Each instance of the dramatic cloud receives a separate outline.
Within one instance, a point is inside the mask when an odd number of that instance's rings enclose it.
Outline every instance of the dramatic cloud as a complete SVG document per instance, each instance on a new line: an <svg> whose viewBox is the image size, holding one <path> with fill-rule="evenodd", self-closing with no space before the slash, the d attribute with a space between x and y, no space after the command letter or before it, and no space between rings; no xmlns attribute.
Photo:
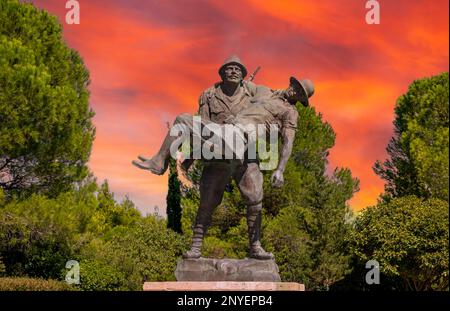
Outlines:
<svg viewBox="0 0 450 311"><path fill-rule="evenodd" d="M349 167L354 175L361 180L361 189L350 203L355 210L374 204L383 189L383 182L371 171L374 160L386 158L385 147L392 133L393 110L396 100L413 80L448 70L448 0L415 0L381 1L381 25L369 25L365 23L365 1L304 0L264 1L253 0L237 1L199 1L81 0L81 25L65 25L65 0L36 0L36 5L58 16L64 27L64 36L70 46L79 51L91 73L91 105L96 112L95 123L97 130L90 166L99 180L108 179L118 198L127 195L145 212L152 212L156 204L164 212L167 177L159 177L132 167L130 162L139 153L154 154L167 129L165 124L181 112L194 112L197 108L197 100L200 92L218 80L217 69L228 55L235 53L241 56L251 72L260 64L262 68L255 81L276 88L285 86L290 75L309 78L315 82L316 93L310 102L333 127L337 135L336 144L330 154L330 171L335 167Z"/></svg>

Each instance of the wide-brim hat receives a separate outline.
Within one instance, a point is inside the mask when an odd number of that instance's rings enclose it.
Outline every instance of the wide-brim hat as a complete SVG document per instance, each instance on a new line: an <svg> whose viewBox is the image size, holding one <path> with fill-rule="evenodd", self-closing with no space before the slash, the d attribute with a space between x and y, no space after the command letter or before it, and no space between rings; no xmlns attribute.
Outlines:
<svg viewBox="0 0 450 311"><path fill-rule="evenodd" d="M218 72L220 76L222 76L224 70L227 65L234 64L238 65L241 68L242 72L243 78L245 78L247 74L247 70L246 68L240 59L237 55L232 55L224 61L223 65L219 68Z"/></svg>
<svg viewBox="0 0 450 311"><path fill-rule="evenodd" d="M305 106L309 106L309 99L314 93L314 87L313 82L307 79L298 80L294 77L290 77L290 83L294 88L296 92L299 96L299 101Z"/></svg>

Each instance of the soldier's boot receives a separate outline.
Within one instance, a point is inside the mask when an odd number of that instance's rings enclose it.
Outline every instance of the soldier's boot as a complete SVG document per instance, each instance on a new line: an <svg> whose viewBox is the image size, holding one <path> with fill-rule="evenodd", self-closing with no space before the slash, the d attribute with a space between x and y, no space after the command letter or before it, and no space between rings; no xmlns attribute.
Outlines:
<svg viewBox="0 0 450 311"><path fill-rule="evenodd" d="M148 157L147 157L143 155L138 155L138 159L145 162L146 161L148 161L152 158Z"/></svg>
<svg viewBox="0 0 450 311"><path fill-rule="evenodd" d="M193 259L200 258L201 256L201 250L204 234L205 236L206 231L203 225L197 224L194 228L191 249L181 256L185 259Z"/></svg>
<svg viewBox="0 0 450 311"><path fill-rule="evenodd" d="M169 132L165 138L162 144L158 153L150 159L143 156L139 156L140 161L132 160L132 164L142 169L150 170L153 174L160 175L164 174L168 167L170 155L170 148L172 144L179 138L172 135L171 137Z"/></svg>
<svg viewBox="0 0 450 311"><path fill-rule="evenodd" d="M261 216L261 211L262 205L261 203L248 207L247 214L247 218L248 232L250 248L249 257L261 260L269 260L274 259L274 255L271 253L264 250L261 245L260 240Z"/></svg>

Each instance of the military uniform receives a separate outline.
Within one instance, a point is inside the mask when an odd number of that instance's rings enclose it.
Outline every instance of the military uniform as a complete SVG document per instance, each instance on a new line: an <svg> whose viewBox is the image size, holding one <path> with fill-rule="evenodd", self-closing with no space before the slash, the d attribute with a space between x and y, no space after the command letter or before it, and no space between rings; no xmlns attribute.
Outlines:
<svg viewBox="0 0 450 311"><path fill-rule="evenodd" d="M253 103L245 109L239 112L235 118L226 120L226 123L239 124L255 124L253 125L261 124L265 124L267 129L269 130L271 125L276 125L280 128L285 128L296 129L297 127L298 113L296 107L288 102L280 91L276 91L274 92L263 96L259 95L251 101Z"/></svg>
<svg viewBox="0 0 450 311"><path fill-rule="evenodd" d="M217 193L221 193L220 198L211 205L205 206L200 202L200 209L209 211L200 217L202 221L207 223L210 218L213 208L220 204L224 189L232 176L235 180L245 202L249 205L259 204L262 200L263 196L262 187L262 174L259 169L259 164L255 161L245 161L243 164L236 167L234 161L220 160L204 160L205 165L200 184L201 197L207 198L202 191L202 183L206 182L205 189L208 188L207 192L212 192L211 187ZM229 97L222 93L219 83L201 93L199 101L199 113L202 119L206 122L210 121L219 124L229 124L231 120L234 120L240 112L255 104L252 99L258 92L267 89L262 86L258 86L252 82L244 81L233 97ZM222 176L211 178L207 176ZM199 215L203 214L200 211Z"/></svg>
<svg viewBox="0 0 450 311"><path fill-rule="evenodd" d="M184 258L199 258L201 254L201 248L203 239L211 222L212 214L215 208L221 203L225 189L231 177L234 179L247 206L247 220L250 249L250 257L260 259L274 259L273 255L262 248L260 242L261 216L263 193L263 177L257 160L244 159L244 161L222 160L203 160L204 166L200 182L200 203L193 229L192 248L183 255ZM247 70L237 57L233 56L220 67L219 72L224 82L227 77L236 80L238 71L232 66L239 66L242 73L240 83L235 90L233 95L226 95L222 90L222 83L217 83L203 92L199 99L199 113L202 119L202 126L213 123L221 125L228 124L238 121L261 121L252 117L258 114L265 115L264 123L279 122L281 126L295 127L297 116L283 99L280 92L273 92L265 86L258 86L251 82L242 79L246 77ZM168 146L173 142L174 138L167 135L156 160L152 158L150 165L134 164L142 168L158 167L158 165L152 165L168 157ZM177 117L176 123L184 123L192 129L192 116L185 114ZM262 99L267 99L266 103L252 110ZM165 170L150 168L157 173L161 173ZM186 169L193 160L187 160L188 165L183 165Z"/></svg>
<svg viewBox="0 0 450 311"><path fill-rule="evenodd" d="M257 130L260 124L266 125L266 133L269 134L272 125L278 126L278 129L297 129L298 112L294 105L290 104L286 99L281 91L272 91L268 90L254 95L249 102L248 98L251 94L240 95L243 100L236 103L243 109L238 111L232 106L225 105L223 100L213 95L209 98L216 100L215 107L222 105L218 108L210 109L211 103L206 103L202 102L202 98L208 98L203 94L201 98L201 105L202 113L201 128L208 127L212 124L214 125L233 124L240 128L246 137L256 138L260 136L250 134L249 130ZM174 124L183 124L191 134L202 141L202 145L206 139L194 132L192 115L188 114L181 114L175 120ZM224 145L228 148L233 148L234 142L233 140L229 142L222 137ZM248 141L242 136L244 144L253 143ZM251 128L245 127L250 124L255 126ZM207 118L213 115L213 121ZM211 161L217 163L217 159ZM222 127L222 134L225 132ZM221 159L224 159L222 152ZM211 126L210 131L214 131Z"/></svg>
<svg viewBox="0 0 450 311"><path fill-rule="evenodd" d="M228 96L223 93L219 83L216 84L202 93L199 99L199 115L203 118L201 119L209 120L215 123L222 124L226 123L226 120L231 116L236 116L241 111L247 108L250 104L253 97L259 92L265 91L265 87L257 85L251 82L246 81L242 81L242 83L233 96Z"/></svg>
<svg viewBox="0 0 450 311"><path fill-rule="evenodd" d="M203 238L211 221L212 213L217 206L221 203L225 189L231 177L233 177L247 206L247 219L250 248L250 256L255 258L259 255L261 259L273 258L272 254L266 252L261 248L259 240L261 223L261 214L263 194L263 177L257 161L246 161L236 166L234 161L220 160L204 161L204 166L200 182L200 204L197 214L193 232L192 248L184 256L188 258L199 256ZM243 80L233 96L228 96L223 93L219 83L205 90L199 98L199 113L202 119L225 125L226 121L235 118L239 112L245 109L252 104L251 99L259 93L267 93L268 88ZM238 58L231 57L219 70L219 74L228 63L236 63L242 67L245 78L246 70Z"/></svg>

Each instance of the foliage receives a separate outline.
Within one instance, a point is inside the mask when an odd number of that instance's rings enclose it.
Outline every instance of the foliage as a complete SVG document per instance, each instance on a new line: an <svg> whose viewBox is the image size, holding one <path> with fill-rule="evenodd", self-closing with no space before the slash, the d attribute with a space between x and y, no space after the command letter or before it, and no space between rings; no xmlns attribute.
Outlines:
<svg viewBox="0 0 450 311"><path fill-rule="evenodd" d="M282 280L288 282L307 281L313 269L313 261L311 260L312 252L312 242L306 230L300 224L305 222L307 218L312 216L305 214L308 210L294 206L290 206L282 209L280 213L269 223L265 231L265 238L270 241L271 249L269 250L274 251Z"/></svg>
<svg viewBox="0 0 450 311"><path fill-rule="evenodd" d="M176 164L174 159L170 159L169 169L168 190L166 201L167 221L167 226L171 229L178 233L182 233L181 214L181 185L178 176L176 168Z"/></svg>
<svg viewBox="0 0 450 311"><path fill-rule="evenodd" d="M76 287L69 285L64 282L53 280L48 280L22 277L18 278L11 278L7 277L5 278L0 278L0 291L73 291L77 290Z"/></svg>
<svg viewBox="0 0 450 311"><path fill-rule="evenodd" d="M46 194L54 197L58 194L71 188L74 182L80 181L88 175L87 164L95 131L91 121L93 113L89 108L88 101L89 93L87 89L89 82L89 75L78 53L68 48L62 39L62 30L55 17L26 3L21 3L16 0L0 0L0 182L0 186L10 198L15 195L24 197L37 192Z"/></svg>
<svg viewBox="0 0 450 311"><path fill-rule="evenodd" d="M351 269L349 265L349 256L345 251L342 242L352 229L349 220L351 212L347 202L359 188L359 181L352 177L350 170L337 168L331 173L327 172L327 158L330 148L334 145L335 135L330 125L322 120L321 115L316 113L313 108L305 108L299 105L298 109L300 114L298 128L294 144L292 155L285 172L285 186L279 190L269 186L269 174L265 174L266 180L264 206L268 214L275 216L269 221L266 241L273 249L277 262L280 266L280 273L284 279L304 283L309 289L326 290L335 282L343 278Z"/></svg>
<svg viewBox="0 0 450 311"><path fill-rule="evenodd" d="M123 272L118 269L120 268L115 266L110 263L105 263L100 261L87 259L80 262L80 283L79 288L86 291L106 291L123 289L122 286L125 282L125 276Z"/></svg>
<svg viewBox="0 0 450 311"><path fill-rule="evenodd" d="M26 275L34 277L53 278L58 277L60 272L64 267L65 262L70 255L70 248L67 234L63 228L57 224L53 223L47 223L44 218L42 222L35 219L29 219L7 211L3 211L0 215L0 254L3 258L6 274L10 276L19 276Z"/></svg>
<svg viewBox="0 0 450 311"><path fill-rule="evenodd" d="M448 72L436 76L415 81L410 86L407 93L400 97L395 108L395 118L394 122L395 136L391 138L387 151L390 157L382 163L377 161L374 167L375 172L386 181L385 192L386 199L410 195L417 195L424 198L433 197L448 201L449 164L449 87Z"/></svg>
<svg viewBox="0 0 450 311"><path fill-rule="evenodd" d="M117 227L109 232L108 236L101 241L94 240L88 245L84 247L81 253L81 257L93 258L98 262L111 267L116 267L116 276L122 275L124 276L121 282L115 284L115 289L141 290L144 281L167 281L174 280L174 273L177 259L180 257L186 246L186 240L171 230L166 228L166 222L152 217L148 217L140 220L136 225L129 227Z"/></svg>
<svg viewBox="0 0 450 311"><path fill-rule="evenodd" d="M224 206L224 205L218 207L215 214L213 217L212 225L204 242L202 253L204 257L219 258L244 258L248 256L248 245L247 226L246 219L242 213L233 214L233 211L237 211L235 207ZM223 217L229 217L234 218L238 218L237 221L230 222L227 228L227 221L218 221ZM235 196L235 193L226 193L225 197Z"/></svg>
<svg viewBox="0 0 450 311"><path fill-rule="evenodd" d="M413 196L392 199L389 203L381 203L376 207L370 207L363 211L356 221L355 230L348 239L350 250L362 264L373 258L380 263L380 270L387 277L398 277L404 282L395 284L395 289L418 290L448 290L449 229L448 227L449 217L448 202L437 199L421 199Z"/></svg>
<svg viewBox="0 0 450 311"><path fill-rule="evenodd" d="M21 200L14 199L6 203L0 204L0 256L5 266L5 276L28 276L63 280L66 273L65 264L68 260L79 260L80 266L81 290L140 290L145 280L173 280L176 261L187 243L181 236L166 228L166 222L149 216L145 218L140 215L130 200L126 199L120 204L116 202L106 182L99 186L93 182L88 182L79 189L62 194L55 198L49 198L43 195L34 195L27 199Z"/></svg>

